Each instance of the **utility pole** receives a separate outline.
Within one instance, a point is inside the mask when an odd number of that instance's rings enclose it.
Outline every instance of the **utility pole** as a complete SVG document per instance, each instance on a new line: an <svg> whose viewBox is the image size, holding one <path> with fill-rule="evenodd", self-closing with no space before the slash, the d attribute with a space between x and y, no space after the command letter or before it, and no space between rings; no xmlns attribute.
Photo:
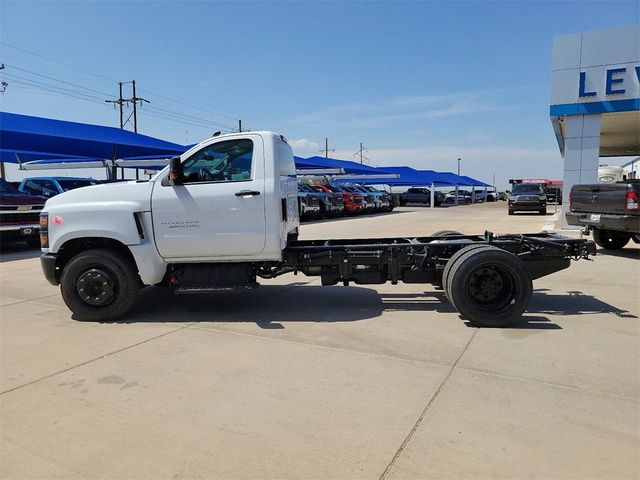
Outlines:
<svg viewBox="0 0 640 480"><path fill-rule="evenodd" d="M124 129L125 124L129 122L130 115L125 122L124 118L124 104L128 105L131 103L133 106L133 127L135 132L137 133L137 106L138 102L143 103L143 102L150 103L149 100L136 96L136 82L134 80L130 82L119 82L119 98L116 100L105 100L105 102L119 105L120 121L120 128ZM132 83L132 98L123 98L123 85L126 83Z"/></svg>
<svg viewBox="0 0 640 480"><path fill-rule="evenodd" d="M360 158L360 163L363 164L363 151L365 150L363 146L362 142L360 142L360 148L358 154Z"/></svg>
<svg viewBox="0 0 640 480"><path fill-rule="evenodd" d="M238 121L238 132L242 133L242 121L240 118Z"/></svg>
<svg viewBox="0 0 640 480"><path fill-rule="evenodd" d="M460 164L461 158L458 158L457 161L457 174L459 177L460 173Z"/></svg>
<svg viewBox="0 0 640 480"><path fill-rule="evenodd" d="M328 158L328 152L331 151L335 151L334 149L330 150L329 151L328 144L328 138L325 138L325 149L320 151L325 153L325 158Z"/></svg>

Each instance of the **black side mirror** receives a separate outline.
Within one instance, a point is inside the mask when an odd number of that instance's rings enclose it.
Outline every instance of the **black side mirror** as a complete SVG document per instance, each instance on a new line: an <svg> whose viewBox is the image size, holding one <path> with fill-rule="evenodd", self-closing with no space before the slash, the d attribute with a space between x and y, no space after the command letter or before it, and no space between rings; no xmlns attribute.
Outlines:
<svg viewBox="0 0 640 480"><path fill-rule="evenodd" d="M180 156L175 156L170 159L169 178L173 185L181 185L183 182L183 173L181 160Z"/></svg>

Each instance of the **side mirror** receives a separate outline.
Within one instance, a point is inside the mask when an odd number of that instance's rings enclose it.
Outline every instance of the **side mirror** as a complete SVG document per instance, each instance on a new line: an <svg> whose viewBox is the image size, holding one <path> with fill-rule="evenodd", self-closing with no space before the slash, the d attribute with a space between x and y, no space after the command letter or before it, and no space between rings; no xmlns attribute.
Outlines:
<svg viewBox="0 0 640 480"><path fill-rule="evenodd" d="M178 155L170 159L169 178L173 185L179 185L183 183L183 173L181 159Z"/></svg>

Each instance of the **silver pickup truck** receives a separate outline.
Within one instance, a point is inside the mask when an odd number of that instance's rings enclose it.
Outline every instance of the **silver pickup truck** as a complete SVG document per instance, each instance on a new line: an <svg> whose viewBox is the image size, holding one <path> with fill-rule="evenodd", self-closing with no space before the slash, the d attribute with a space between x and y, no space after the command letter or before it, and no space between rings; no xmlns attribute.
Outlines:
<svg viewBox="0 0 640 480"><path fill-rule="evenodd" d="M619 249L624 247L632 238L636 243L640 243L640 180L611 183L573 185L570 194L570 211L566 213L567 222L572 225L585 227L587 232L592 231L594 241L601 247L607 249Z"/></svg>

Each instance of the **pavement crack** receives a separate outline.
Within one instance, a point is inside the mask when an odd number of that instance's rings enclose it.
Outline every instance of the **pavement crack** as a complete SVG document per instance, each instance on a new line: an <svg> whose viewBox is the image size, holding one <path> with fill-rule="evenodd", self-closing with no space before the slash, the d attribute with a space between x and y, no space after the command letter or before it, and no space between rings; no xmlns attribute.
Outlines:
<svg viewBox="0 0 640 480"><path fill-rule="evenodd" d="M426 415L447 384L460 361L469 348L479 329L476 328L462 351L433 395L423 410L412 428L396 452L394 456L378 480L385 480L413 437L415 433L423 421Z"/></svg>
<svg viewBox="0 0 640 480"><path fill-rule="evenodd" d="M195 322L188 324L172 330L152 337L122 348L113 351L78 364L69 367L64 369L39 378L18 386L9 389L4 391L0 392L0 396L14 391L34 384L53 377L60 374L64 373L105 358L144 344L174 333L192 326Z"/></svg>
<svg viewBox="0 0 640 480"><path fill-rule="evenodd" d="M1 306L2 307L6 307L14 305L22 304L23 303L32 302L32 301L37 303L38 300L54 297L59 295L59 293L54 293L54 294L38 297L30 299L20 300L15 302L7 303Z"/></svg>

